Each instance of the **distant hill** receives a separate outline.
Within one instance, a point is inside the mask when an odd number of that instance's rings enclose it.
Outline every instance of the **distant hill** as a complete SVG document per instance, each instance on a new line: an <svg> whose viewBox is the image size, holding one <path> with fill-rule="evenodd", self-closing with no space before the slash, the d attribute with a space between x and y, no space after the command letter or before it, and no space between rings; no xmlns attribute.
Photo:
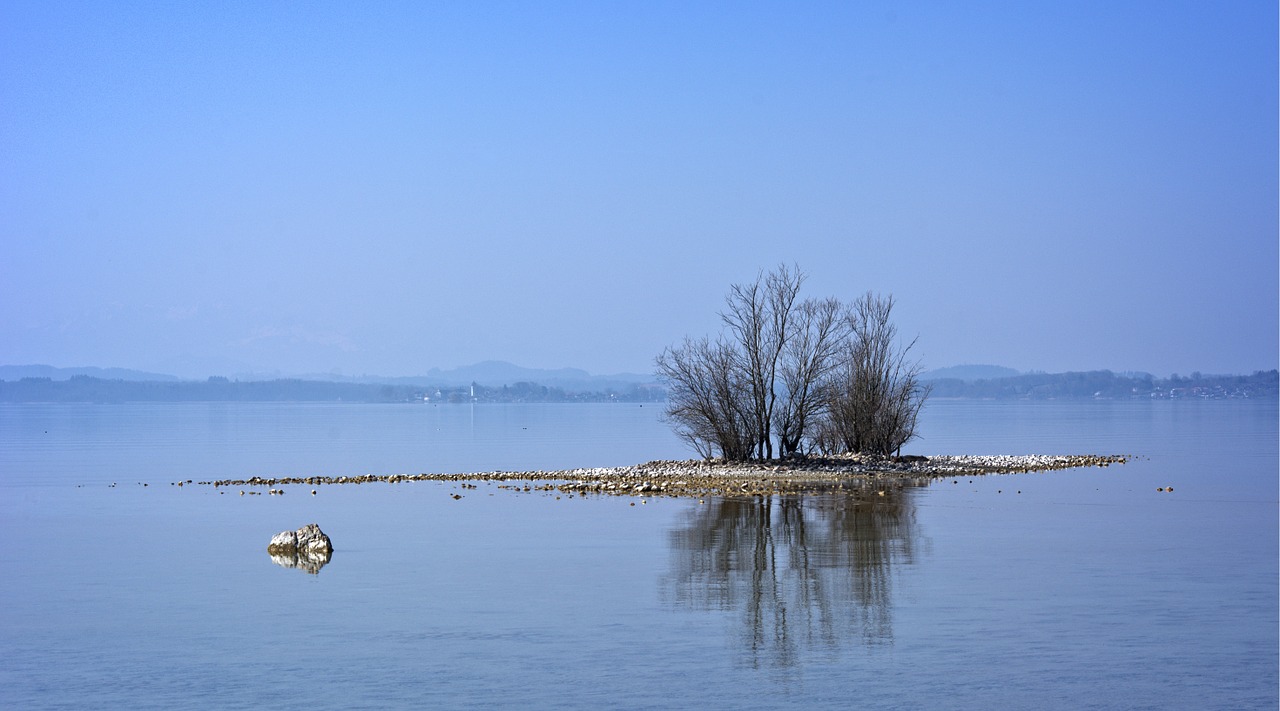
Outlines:
<svg viewBox="0 0 1280 711"><path fill-rule="evenodd" d="M1126 375L1102 370L1085 372L1047 373L1027 373L1011 377L967 381L956 378L943 378L930 381L933 397L954 398L1003 399L1214 399L1259 398L1274 399L1280 396L1280 374L1275 370L1255 372L1251 375L1206 376L1196 372L1189 377L1154 378L1148 374Z"/></svg>
<svg viewBox="0 0 1280 711"><path fill-rule="evenodd" d="M233 380L263 382L283 379L326 382L431 387L482 385L492 387L522 383L533 383L572 391L620 389L635 385L654 384L657 378L650 374L621 373L606 375L595 375L577 368L544 369L528 368L503 361L485 361L476 364L449 369L431 368L425 375L407 376L386 376L370 375L346 376L329 373L315 373L287 375L277 371L269 373L243 373L232 376ZM47 378L54 381L65 381L77 376L86 376L101 380L118 380L130 382L158 382L201 381L205 378L184 378L174 375L121 368L79 367L63 368L37 364L33 365L0 365L0 381L16 381L26 378Z"/></svg>
<svg viewBox="0 0 1280 711"><path fill-rule="evenodd" d="M980 380L992 380L1019 376L1020 372L1011 368L993 365L960 365L936 369L922 373L920 377L924 380L932 380L953 379L968 382L972 382Z"/></svg>
<svg viewBox="0 0 1280 711"><path fill-rule="evenodd" d="M428 379L449 384L461 384L475 382L482 385L497 386L519 382L538 382L542 384L556 384L567 381L574 382L586 382L593 378L587 371L574 368L546 369L525 368L505 361L484 361L468 366L464 366L448 370L433 368L425 375Z"/></svg>
<svg viewBox="0 0 1280 711"><path fill-rule="evenodd" d="M657 380L653 375L625 373L606 375L593 375L584 370L573 368L547 369L527 368L503 361L484 361L471 365L449 369L431 368L425 375L391 377L366 375L358 376L340 376L329 374L309 374L300 377L307 380L432 387L468 386L473 383L489 387L530 383L572 391L620 389L635 385L652 384Z"/></svg>
<svg viewBox="0 0 1280 711"><path fill-rule="evenodd" d="M488 361L448 370L432 369L422 376L402 377L311 375L288 378L237 378L213 377L200 381L181 379L175 376L120 368L58 368L46 365L0 366L0 402L218 401L223 400L260 401L442 402L652 402L664 399L664 389L654 376L633 374L593 375L581 369L532 369L501 361ZM1197 372L1185 377L1158 378L1146 373L1117 373L1102 371L1056 373L1026 372L990 365L964 365L930 371L922 376L932 388L932 397L996 399L1171 399L1280 398L1280 376L1275 369L1246 375L1203 375Z"/></svg>
<svg viewBox="0 0 1280 711"><path fill-rule="evenodd" d="M127 381L119 379L102 379L87 375L75 375L66 380L54 380L46 376L26 377L13 381L0 380L0 402L64 402L87 403L158 402L305 402L438 403L633 402L662 402L666 392L657 385L635 384L622 388L603 388L596 390L573 390L521 381L510 385L488 386L479 384L426 386L405 384L341 382L294 379L257 380L243 381L214 376L204 381L185 380L163 381Z"/></svg>
<svg viewBox="0 0 1280 711"><path fill-rule="evenodd" d="M0 369L0 380L15 381L25 378L48 378L55 381L65 381L77 376L86 376L99 379L147 382L171 382L180 380L177 376L119 368L81 367L60 368L47 365L2 365Z"/></svg>

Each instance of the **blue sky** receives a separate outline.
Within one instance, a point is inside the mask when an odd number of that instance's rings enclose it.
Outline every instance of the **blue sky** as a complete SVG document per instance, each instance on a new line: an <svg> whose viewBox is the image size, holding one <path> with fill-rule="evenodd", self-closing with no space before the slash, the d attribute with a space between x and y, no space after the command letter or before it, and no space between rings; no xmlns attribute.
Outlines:
<svg viewBox="0 0 1280 711"><path fill-rule="evenodd" d="M578 366L596 373L646 372L662 347L715 329L727 287L783 261L808 272L808 294L852 298L870 289L897 297L897 322L927 368L982 362L1051 371L1095 369L1239 373L1276 367L1278 358L1277 8L1275 2L617 3L9 3L0 12L0 362L133 367L195 376L255 372L407 375L497 358L532 367Z"/></svg>

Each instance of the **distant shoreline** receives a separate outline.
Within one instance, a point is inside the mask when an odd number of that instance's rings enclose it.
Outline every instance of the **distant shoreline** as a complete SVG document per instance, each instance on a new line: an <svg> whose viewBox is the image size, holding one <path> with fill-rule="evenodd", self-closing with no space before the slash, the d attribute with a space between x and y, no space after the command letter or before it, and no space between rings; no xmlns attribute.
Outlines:
<svg viewBox="0 0 1280 711"><path fill-rule="evenodd" d="M503 482L504 488L525 491L554 491L572 495L676 496L742 496L875 490L879 492L948 477L1024 473L1124 464L1130 455L947 455L931 457L881 458L849 455L843 456L767 462L724 462L701 460L665 460L630 466L581 469L460 473L293 477L234 479L194 482L217 487L249 487L240 494L262 494L255 489L266 486L273 495L286 494L279 486L314 486L429 481L459 482L470 487L476 482ZM175 482L178 487L193 482Z"/></svg>
<svg viewBox="0 0 1280 711"><path fill-rule="evenodd" d="M584 403L617 402L645 404L666 402L666 391L660 382L617 382L610 386L570 387L563 385L519 382L502 385L433 385L398 383L365 383L294 379L238 381L214 376L204 381L137 381L77 375L63 381L45 377L26 377L16 380L0 380L0 403L230 402L314 402L443 404L496 403ZM1243 399L1274 400L1280 397L1280 371L1270 370L1235 376L1193 374L1187 377L1159 378L1118 374L1107 371L1050 374L1034 373L987 380L967 381L951 378L928 380L934 398L1013 400L1176 400Z"/></svg>

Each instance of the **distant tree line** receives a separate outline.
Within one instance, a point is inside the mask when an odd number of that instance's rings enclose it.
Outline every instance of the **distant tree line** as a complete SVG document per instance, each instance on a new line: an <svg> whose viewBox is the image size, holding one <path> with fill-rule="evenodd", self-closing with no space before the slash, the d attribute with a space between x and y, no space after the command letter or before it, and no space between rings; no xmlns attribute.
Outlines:
<svg viewBox="0 0 1280 711"><path fill-rule="evenodd" d="M425 389L421 386L332 382L289 379L262 381L235 381L216 376L203 381L128 381L79 375L66 380L55 381L48 378L25 378L15 381L0 381L0 402L191 402L212 401L275 402L353 402L374 403L415 402L443 403L582 402L661 402L666 395L661 387L638 385L619 390L578 392L526 383L498 387L472 386L446 386Z"/></svg>
<svg viewBox="0 0 1280 711"><path fill-rule="evenodd" d="M235 381L216 376L205 381L130 381L74 375L69 381L38 377L0 382L0 402L126 402L131 401L358 402L381 403L404 402L452 403L587 402L627 402L654 403L667 401L667 388L656 384L592 391L578 391L526 382L494 386L464 386L425 388L420 385L346 383L292 379L261 381ZM991 399L1263 399L1280 397L1280 378L1276 370L1259 371L1249 375L1205 375L1198 373L1160 378L1147 374L1119 374L1102 370L1086 372L1036 373L986 380L935 379L923 383L932 389L930 397ZM798 451L803 443L827 451L839 450L841 446L806 440L797 444L797 431L820 436L829 433L817 429L806 404L817 398L817 391L797 389L795 398L779 399L788 405L774 407L784 424L771 428L771 433L787 439L787 445L779 445L779 452ZM799 380L797 371L779 371Z"/></svg>
<svg viewBox="0 0 1280 711"><path fill-rule="evenodd" d="M1059 373L1033 373L998 379L970 381L943 379L931 381L934 396L952 398L1019 399L1078 399L1085 398L1108 399L1273 399L1280 396L1280 375L1277 370L1258 371L1250 375L1204 375L1198 372L1186 377L1174 374L1167 378L1157 378L1149 374L1117 374L1107 370Z"/></svg>
<svg viewBox="0 0 1280 711"><path fill-rule="evenodd" d="M799 298L805 275L797 268L783 265L748 284L732 285L720 316L724 329L718 337L685 338L680 345L666 348L654 363L668 390L666 416L676 433L705 457L739 461L820 453L861 452L890 455L916 436L917 419L930 388L919 380L920 366L907 357L914 342L901 347L891 318L893 298L868 293L848 305L836 299Z"/></svg>

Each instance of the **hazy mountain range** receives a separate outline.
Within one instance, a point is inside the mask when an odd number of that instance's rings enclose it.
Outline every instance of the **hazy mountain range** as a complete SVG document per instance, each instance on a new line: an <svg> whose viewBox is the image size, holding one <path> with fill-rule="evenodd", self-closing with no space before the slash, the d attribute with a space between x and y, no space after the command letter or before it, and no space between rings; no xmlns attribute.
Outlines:
<svg viewBox="0 0 1280 711"><path fill-rule="evenodd" d="M48 378L55 381L66 380L76 376L86 376L106 380L161 382L181 381L177 376L122 368L78 367L59 368L47 365L0 365L0 381L14 381L26 378Z"/></svg>
<svg viewBox="0 0 1280 711"><path fill-rule="evenodd" d="M572 368L548 369L527 368L503 361L486 361L451 369L431 368L426 374L414 376L384 376L372 375L346 376L332 373L264 374L235 374L231 379L245 381L262 381L288 379L326 382L401 385L427 387L460 386L474 384L495 387L523 382L567 389L588 389L599 390L655 382L656 378L650 374L621 373L606 375L594 375L584 370ZM60 368L47 365L0 365L0 381L16 381L25 378L46 378L56 381L65 381L77 376L84 376L106 380L120 380L134 382L164 382L204 380L183 378L174 375L121 368L77 367ZM211 377L224 374L211 372Z"/></svg>
<svg viewBox="0 0 1280 711"><path fill-rule="evenodd" d="M1006 367L994 365L959 365L930 370L921 374L921 379L928 380L956 379L968 382L1019 376L1021 371Z"/></svg>
<svg viewBox="0 0 1280 711"><path fill-rule="evenodd" d="M544 369L523 367L505 361L484 361L476 364L449 369L432 368L422 375L408 376L388 376L370 375L348 376L331 373L244 373L231 375L231 380L260 381L291 379L326 382L402 385L429 387L454 386L474 384L495 387L523 382L567 389L590 389L599 390L657 382L653 374L621 373L598 376L577 368ZM55 367L47 365L2 365L0 369L0 381L14 381L26 378L48 378L55 381L66 380L76 376L86 376L101 379L146 382L168 382L203 379L182 378L175 375L122 368L82 367ZM1016 377L1025 374L1015 369L996 365L977 364L951 366L927 371L921 374L923 381L956 380L968 382ZM1143 372L1126 375L1151 377Z"/></svg>
<svg viewBox="0 0 1280 711"><path fill-rule="evenodd" d="M239 401L454 402L654 402L663 400L665 392L654 376L634 374L593 375L580 369L533 369L495 360L448 370L432 369L426 375L407 377L345 377L332 374L304 374L285 379L276 374L259 377L180 379L171 375L116 368L57 368L49 366L0 366L0 402ZM937 398L1021 399L1090 398L1094 399L1274 398L1280 395L1280 374L1275 370L1235 376L1202 375L1155 377L1146 373L1114 373L1107 370L1059 373L1026 372L991 365L967 365L939 369L921 374Z"/></svg>

